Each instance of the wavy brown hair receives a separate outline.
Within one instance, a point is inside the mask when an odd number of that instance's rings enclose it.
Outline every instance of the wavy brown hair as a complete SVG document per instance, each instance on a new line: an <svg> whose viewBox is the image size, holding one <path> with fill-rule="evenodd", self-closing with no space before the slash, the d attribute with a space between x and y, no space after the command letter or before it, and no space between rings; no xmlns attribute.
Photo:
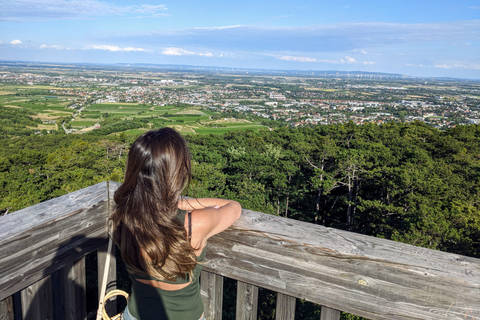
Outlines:
<svg viewBox="0 0 480 320"><path fill-rule="evenodd" d="M189 242L184 226L176 216L178 209L178 202L180 195L191 179L191 170L190 153L186 143L182 136L172 128L163 128L158 130L146 132L133 143L128 154L124 183L117 189L114 195L116 206L110 219L113 223L113 239L120 249L122 257L131 272L141 275L149 275L159 279L173 281L177 277L185 278L190 275L197 262L194 250Z"/></svg>

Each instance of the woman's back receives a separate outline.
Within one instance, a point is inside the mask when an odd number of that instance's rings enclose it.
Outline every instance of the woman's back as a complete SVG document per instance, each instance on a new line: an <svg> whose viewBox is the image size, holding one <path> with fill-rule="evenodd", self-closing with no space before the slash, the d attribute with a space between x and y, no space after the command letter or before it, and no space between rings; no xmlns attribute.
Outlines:
<svg viewBox="0 0 480 320"><path fill-rule="evenodd" d="M117 189L114 198L117 205L111 217L114 227L113 237L119 248L132 280L132 293L125 312L125 320L130 316L137 320L160 319L174 319L197 320L204 313L199 290L199 276L201 267L205 257L205 248L208 238L226 229L237 220L241 213L241 207L236 201L210 198L196 199L180 199L180 195L191 179L190 154L184 140L175 130L168 128L145 133L135 141L129 152L124 183Z"/></svg>

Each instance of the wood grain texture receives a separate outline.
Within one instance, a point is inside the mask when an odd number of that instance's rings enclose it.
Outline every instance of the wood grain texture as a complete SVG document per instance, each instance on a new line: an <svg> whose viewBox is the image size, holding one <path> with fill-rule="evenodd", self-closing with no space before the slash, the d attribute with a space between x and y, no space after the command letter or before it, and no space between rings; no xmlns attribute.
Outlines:
<svg viewBox="0 0 480 320"><path fill-rule="evenodd" d="M13 298L14 297L10 296L0 302L0 320L14 320L13 303Z"/></svg>
<svg viewBox="0 0 480 320"><path fill-rule="evenodd" d="M223 277L216 274L205 271L202 270L200 279L201 281L201 294L204 305L205 318L211 320L222 320L223 296Z"/></svg>
<svg viewBox="0 0 480 320"><path fill-rule="evenodd" d="M34 320L53 320L53 307L52 294L51 277L46 277L30 285L21 291L22 311L22 315L23 319Z"/></svg>
<svg viewBox="0 0 480 320"><path fill-rule="evenodd" d="M101 183L90 187L77 191L1 217L0 224L0 300L32 284L75 261L107 242L106 226L106 218L108 213L107 188L107 183Z"/></svg>
<svg viewBox="0 0 480 320"><path fill-rule="evenodd" d="M373 319L480 319L480 259L431 250L265 214L243 209L242 217L231 228L209 240L208 262L204 269L215 274L206 276L211 280L202 283L202 296L210 301L206 306L206 314L210 312L215 320L221 319L221 292L223 275L257 287L262 287L290 296L307 300L332 309L344 311ZM111 210L111 197L118 184L114 183L101 183L79 191L0 217L0 301L48 276L54 272L70 265L88 253L107 243L106 218ZM245 300L252 310L255 306L251 300ZM31 294L25 290L24 295Z"/></svg>
<svg viewBox="0 0 480 320"><path fill-rule="evenodd" d="M320 320L340 320L341 314L341 312L337 310L332 309L324 306L322 306L321 311Z"/></svg>
<svg viewBox="0 0 480 320"><path fill-rule="evenodd" d="M296 298L281 293L277 293L277 298L275 314L275 320L294 320L295 318L295 312Z"/></svg>
<svg viewBox="0 0 480 320"><path fill-rule="evenodd" d="M237 281L237 292L236 315L236 320L257 320L258 299L258 295L259 287L240 281Z"/></svg>
<svg viewBox="0 0 480 320"><path fill-rule="evenodd" d="M85 263L85 259L83 256L82 258L60 270L61 285L59 291L62 296L62 306L64 306L64 313L61 319L70 320L86 320L86 282ZM60 306L56 306L57 309Z"/></svg>
<svg viewBox="0 0 480 320"><path fill-rule="evenodd" d="M285 294L308 300L335 309L374 319L465 319L465 315L480 318L480 259L437 251L306 223L243 209L242 217L231 228L211 239L206 270Z"/></svg>

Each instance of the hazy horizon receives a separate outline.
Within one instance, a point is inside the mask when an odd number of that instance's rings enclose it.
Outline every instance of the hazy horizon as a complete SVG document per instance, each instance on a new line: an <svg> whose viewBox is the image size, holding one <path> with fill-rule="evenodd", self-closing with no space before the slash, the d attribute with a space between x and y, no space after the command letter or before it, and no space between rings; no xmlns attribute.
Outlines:
<svg viewBox="0 0 480 320"><path fill-rule="evenodd" d="M160 3L148 0L140 3L124 0L110 2L94 0L77 1L67 0L5 0L0 3L0 60L72 63L131 64L144 63L272 70L351 71L388 73L419 77L445 77L480 80L480 5L478 1L468 0L454 1L380 1L376 0L331 2L327 1L246 1L233 3L218 1L164 1Z"/></svg>

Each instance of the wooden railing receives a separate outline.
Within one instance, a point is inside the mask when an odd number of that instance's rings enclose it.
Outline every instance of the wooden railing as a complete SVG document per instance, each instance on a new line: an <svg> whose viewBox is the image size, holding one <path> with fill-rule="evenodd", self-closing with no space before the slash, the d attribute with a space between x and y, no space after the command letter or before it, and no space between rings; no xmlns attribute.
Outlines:
<svg viewBox="0 0 480 320"><path fill-rule="evenodd" d="M237 291L236 319L257 319L257 303L259 286L277 292L276 319L294 319L296 297L322 305L320 320L340 319L340 310L372 319L480 319L480 259L427 249L247 210L243 210L242 217L230 228L209 241L208 261L201 276L201 292L204 299L206 319L216 320L222 318L223 276L238 280ZM85 255L98 249L99 275L103 274L104 253L107 241L106 219L112 207L112 195L118 184L112 182L98 184L34 206L0 217L0 320L13 319L86 319ZM114 284L116 271L113 262L108 281Z"/></svg>

